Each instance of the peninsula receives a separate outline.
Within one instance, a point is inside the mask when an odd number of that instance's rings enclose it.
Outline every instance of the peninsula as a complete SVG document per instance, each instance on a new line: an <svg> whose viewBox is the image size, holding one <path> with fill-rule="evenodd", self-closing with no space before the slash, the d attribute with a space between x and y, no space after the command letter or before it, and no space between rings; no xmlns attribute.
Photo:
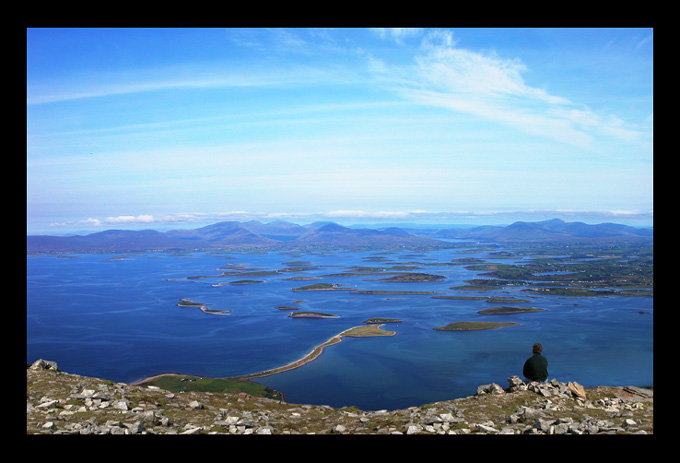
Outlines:
<svg viewBox="0 0 680 463"><path fill-rule="evenodd" d="M342 342L342 337L362 337L391 336L396 335L396 332L383 330L380 328L384 325L376 325L358 326L345 330L312 349L309 353L297 360L286 365L273 369L251 374L236 377L231 379L251 380L250 379L269 376L300 367L318 358L323 352L325 348Z"/></svg>
<svg viewBox="0 0 680 463"><path fill-rule="evenodd" d="M207 387L213 390L224 388L250 391L254 388L261 388L258 384L249 380L273 375L301 367L317 359L323 352L325 348L341 342L343 337L357 338L361 337L394 336L397 332L384 330L381 325L370 325L358 326L347 329L332 337L323 343L315 347L311 351L301 358L288 364L269 370L233 377L217 379L205 379L174 373L169 373L152 376L133 383L137 385L148 384L163 384L165 388L174 389L173 384L182 383L186 381L200 381L201 385L197 384L196 388ZM271 397L282 396L280 392L264 387L264 394Z"/></svg>

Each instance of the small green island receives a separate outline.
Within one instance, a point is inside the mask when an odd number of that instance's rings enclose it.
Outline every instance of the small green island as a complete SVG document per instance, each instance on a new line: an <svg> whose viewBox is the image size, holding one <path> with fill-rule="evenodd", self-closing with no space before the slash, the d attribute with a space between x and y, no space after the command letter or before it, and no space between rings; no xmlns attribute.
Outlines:
<svg viewBox="0 0 680 463"><path fill-rule="evenodd" d="M344 337L365 337L388 336L392 336L396 335L396 332L392 331L383 330L381 324L372 324L367 326L358 326L346 331L341 335Z"/></svg>
<svg viewBox="0 0 680 463"><path fill-rule="evenodd" d="M509 314L525 313L532 312L544 311L546 309L542 309L533 307L518 307L500 306L481 310L476 313L483 314L496 314L500 315Z"/></svg>
<svg viewBox="0 0 680 463"><path fill-rule="evenodd" d="M199 308L203 312L207 314L218 315L230 315L230 310L226 310L208 309L207 304L195 302L183 297L177 305L177 306L182 307L190 307Z"/></svg>
<svg viewBox="0 0 680 463"><path fill-rule="evenodd" d="M445 326L433 328L433 330L442 331L467 331L486 330L495 329L508 326L519 326L519 324L511 322L469 322L463 321L449 324Z"/></svg>
<svg viewBox="0 0 680 463"><path fill-rule="evenodd" d="M180 300L180 301L177 305L177 306L182 307L199 307L207 305L207 304L202 303L194 302L187 298L184 298Z"/></svg>
<svg viewBox="0 0 680 463"><path fill-rule="evenodd" d="M507 302L516 303L524 303L531 302L527 299L520 299L508 296L509 297L483 296L432 296L433 299L439 299L462 300L483 300L489 303L509 303Z"/></svg>
<svg viewBox="0 0 680 463"><path fill-rule="evenodd" d="M442 281L446 279L444 276L425 273L404 273L388 278L378 279L379 281L392 282L401 282L405 283L416 282L431 282Z"/></svg>
<svg viewBox="0 0 680 463"><path fill-rule="evenodd" d="M264 281L258 280L238 280L230 282L214 284L211 286L216 287L227 285L244 285L253 284L264 283Z"/></svg>
<svg viewBox="0 0 680 463"><path fill-rule="evenodd" d="M492 285L463 285L459 286L450 287L449 289L455 290L472 291L493 291L498 289L498 286Z"/></svg>
<svg viewBox="0 0 680 463"><path fill-rule="evenodd" d="M315 312L298 312L296 313L292 313L288 316L294 318L339 318L339 316L337 315L323 313Z"/></svg>
<svg viewBox="0 0 680 463"><path fill-rule="evenodd" d="M394 323L399 323L403 321L402 319L387 318L379 317L373 317L364 321L363 323L368 324L375 324Z"/></svg>
<svg viewBox="0 0 680 463"><path fill-rule="evenodd" d="M209 309L201 305L200 310L203 312L207 314L216 315L221 315L223 316L230 315L230 310L225 310Z"/></svg>
<svg viewBox="0 0 680 463"><path fill-rule="evenodd" d="M352 290L349 294L357 294L380 295L426 295L437 294L437 292L425 291L409 291L387 290Z"/></svg>
<svg viewBox="0 0 680 463"><path fill-rule="evenodd" d="M521 291L544 295L568 296L585 297L595 297L618 296L652 296L652 292L649 290L627 289L620 290L616 289L594 289L582 288L560 287L537 287L533 288L524 289Z"/></svg>
<svg viewBox="0 0 680 463"><path fill-rule="evenodd" d="M344 290L344 288L341 288L342 284L324 283L318 283L291 289L293 291L327 291L340 290Z"/></svg>

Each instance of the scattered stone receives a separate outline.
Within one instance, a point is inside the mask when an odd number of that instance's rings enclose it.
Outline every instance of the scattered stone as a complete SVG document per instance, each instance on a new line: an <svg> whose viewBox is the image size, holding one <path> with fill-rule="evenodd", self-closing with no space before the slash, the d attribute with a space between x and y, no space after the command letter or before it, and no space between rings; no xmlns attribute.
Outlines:
<svg viewBox="0 0 680 463"><path fill-rule="evenodd" d="M407 427L406 434L408 435L412 434L416 434L420 433L423 429L423 427L419 425L410 425Z"/></svg>
<svg viewBox="0 0 680 463"><path fill-rule="evenodd" d="M127 400L115 400L112 404L112 408L123 411L127 411L128 409Z"/></svg>
<svg viewBox="0 0 680 463"><path fill-rule="evenodd" d="M551 429L552 425L554 421L553 420L539 419L541 418L537 419L536 420L534 424L534 428L545 433L548 433Z"/></svg>
<svg viewBox="0 0 680 463"><path fill-rule="evenodd" d="M633 395L638 396L644 398L649 398L653 397L653 393L651 390L643 388L631 386L624 386L623 391Z"/></svg>
<svg viewBox="0 0 680 463"><path fill-rule="evenodd" d="M497 384L493 383L492 384L484 385L479 386L477 390L477 394L502 394L505 392L503 388Z"/></svg>
<svg viewBox="0 0 680 463"><path fill-rule="evenodd" d="M489 433L494 434L499 432L499 431L491 426L483 424L478 424L476 427L481 431L485 433Z"/></svg>
<svg viewBox="0 0 680 463"><path fill-rule="evenodd" d="M507 378L509 384L508 388L510 390L507 392L514 392L520 390L526 390L527 387L525 383L517 376L512 376Z"/></svg>
<svg viewBox="0 0 680 463"><path fill-rule="evenodd" d="M52 361L47 361L40 359L36 361L29 367L31 370L35 370L39 371L51 369L52 370L58 371L57 364L56 362Z"/></svg>
<svg viewBox="0 0 680 463"><path fill-rule="evenodd" d="M608 387L586 388L574 382L564 383L556 380L526 383L517 376L508 377L508 387L504 389L495 383L479 386L473 396L398 410L363 411L352 408L338 409L323 405L299 405L241 394L195 392L171 393L160 388L116 383L60 372L55 363L42 360L27 367L27 434L137 435L154 434L387 434L398 435L429 434L495 434L502 435L537 434L575 435L586 434L653 434L653 390L634 387Z"/></svg>
<svg viewBox="0 0 680 463"><path fill-rule="evenodd" d="M202 428L199 426L187 425L187 429L179 434L185 435L198 434L201 432Z"/></svg>
<svg viewBox="0 0 680 463"><path fill-rule="evenodd" d="M586 400L586 394L584 388L579 383L573 382L569 382L567 386L569 391L574 395L584 400Z"/></svg>
<svg viewBox="0 0 680 463"><path fill-rule="evenodd" d="M188 407L195 410L199 410L203 408L202 404L197 401L194 400L188 404Z"/></svg>
<svg viewBox="0 0 680 463"><path fill-rule="evenodd" d="M124 427L127 428L130 434L139 434L146 430L145 429L144 425L139 421L138 421L131 424L124 424Z"/></svg>

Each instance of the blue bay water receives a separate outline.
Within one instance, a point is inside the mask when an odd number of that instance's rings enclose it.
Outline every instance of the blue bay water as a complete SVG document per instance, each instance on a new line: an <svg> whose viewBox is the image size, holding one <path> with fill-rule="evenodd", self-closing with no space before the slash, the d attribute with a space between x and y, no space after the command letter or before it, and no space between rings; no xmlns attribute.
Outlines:
<svg viewBox="0 0 680 463"><path fill-rule="evenodd" d="M479 257L492 261L484 252L476 254L453 249L418 253L409 252L227 253L196 253L179 256L160 253L119 257L97 254L67 257L37 256L27 257L27 363L40 358L56 361L64 372L128 382L161 373L175 372L208 377L229 377L271 369L295 361L329 338L372 317L399 318L404 322L387 324L383 328L397 332L397 336L373 338L346 338L339 344L327 348L319 358L301 368L256 380L283 392L289 402L358 407L365 410L401 408L473 395L478 385L495 382L505 387L508 376L519 375L534 342L542 342L551 378L589 385L653 385L653 297L577 297L529 296L518 287L486 292L449 290L480 274L461 266L424 265L465 257ZM338 283L349 289L436 291L444 295L515 296L532 302L512 305L546 308L544 312L507 315L479 315L477 311L497 305L482 301L434 299L428 295L370 295L336 291L293 292L293 288L319 282ZM421 283L388 283L375 280L390 275L336 276L307 281L290 281L285 278L333 274L347 271L352 266L392 266L412 262L422 264L412 271L444 275L445 281ZM294 261L307 261L320 269L263 276L239 276L187 279L192 276L218 275L232 268L251 270L278 270L297 265ZM521 326L474 332L445 332L432 329L458 321L514 321ZM293 305L302 310L337 314L335 319L294 319L275 307ZM231 311L225 316L207 314L194 307L177 307L183 298L207 304L210 309ZM259 280L265 283L242 285L212 285L245 279Z"/></svg>

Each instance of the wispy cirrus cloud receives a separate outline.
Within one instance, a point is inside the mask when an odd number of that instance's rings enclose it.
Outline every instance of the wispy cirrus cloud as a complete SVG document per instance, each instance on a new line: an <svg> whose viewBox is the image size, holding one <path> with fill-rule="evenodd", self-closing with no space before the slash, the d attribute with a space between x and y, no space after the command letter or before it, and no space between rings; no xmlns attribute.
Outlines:
<svg viewBox="0 0 680 463"><path fill-rule="evenodd" d="M109 217L105 219L105 223L113 224L118 223L151 223L155 221L154 217L151 215L142 215L134 216L128 215L130 216L125 216Z"/></svg>
<svg viewBox="0 0 680 463"><path fill-rule="evenodd" d="M113 225L130 225L155 223L159 221L151 215L140 215L136 216L130 215L122 215L124 216L108 217L103 219L91 218L80 220L74 223L62 222L55 222L50 225L54 227L71 226L75 225L83 227L99 227Z"/></svg>
<svg viewBox="0 0 680 463"><path fill-rule="evenodd" d="M402 44L405 39L416 37L418 37L423 34L423 29L419 28L373 28L372 31L380 37L384 39L388 39L392 40L398 44Z"/></svg>
<svg viewBox="0 0 680 463"><path fill-rule="evenodd" d="M479 52L457 47L457 42L450 31L429 31L422 39L421 52L410 65L392 65L380 58L372 57L369 66L376 78L381 80L407 99L419 104L443 108L514 127L532 135L538 135L581 148L590 148L600 136L613 137L624 142L640 139L642 133L616 116L598 114L582 103L573 101L527 83L523 76L530 70L521 60L504 58L493 52Z"/></svg>
<svg viewBox="0 0 680 463"><path fill-rule="evenodd" d="M276 87L296 85L310 85L327 84L331 82L345 82L354 78L351 73L344 72L337 68L328 69L298 64L273 66L254 63L238 65L215 61L162 67L119 72L85 71L47 80L28 80L27 85L27 105L34 105L81 99L186 89L202 89Z"/></svg>

